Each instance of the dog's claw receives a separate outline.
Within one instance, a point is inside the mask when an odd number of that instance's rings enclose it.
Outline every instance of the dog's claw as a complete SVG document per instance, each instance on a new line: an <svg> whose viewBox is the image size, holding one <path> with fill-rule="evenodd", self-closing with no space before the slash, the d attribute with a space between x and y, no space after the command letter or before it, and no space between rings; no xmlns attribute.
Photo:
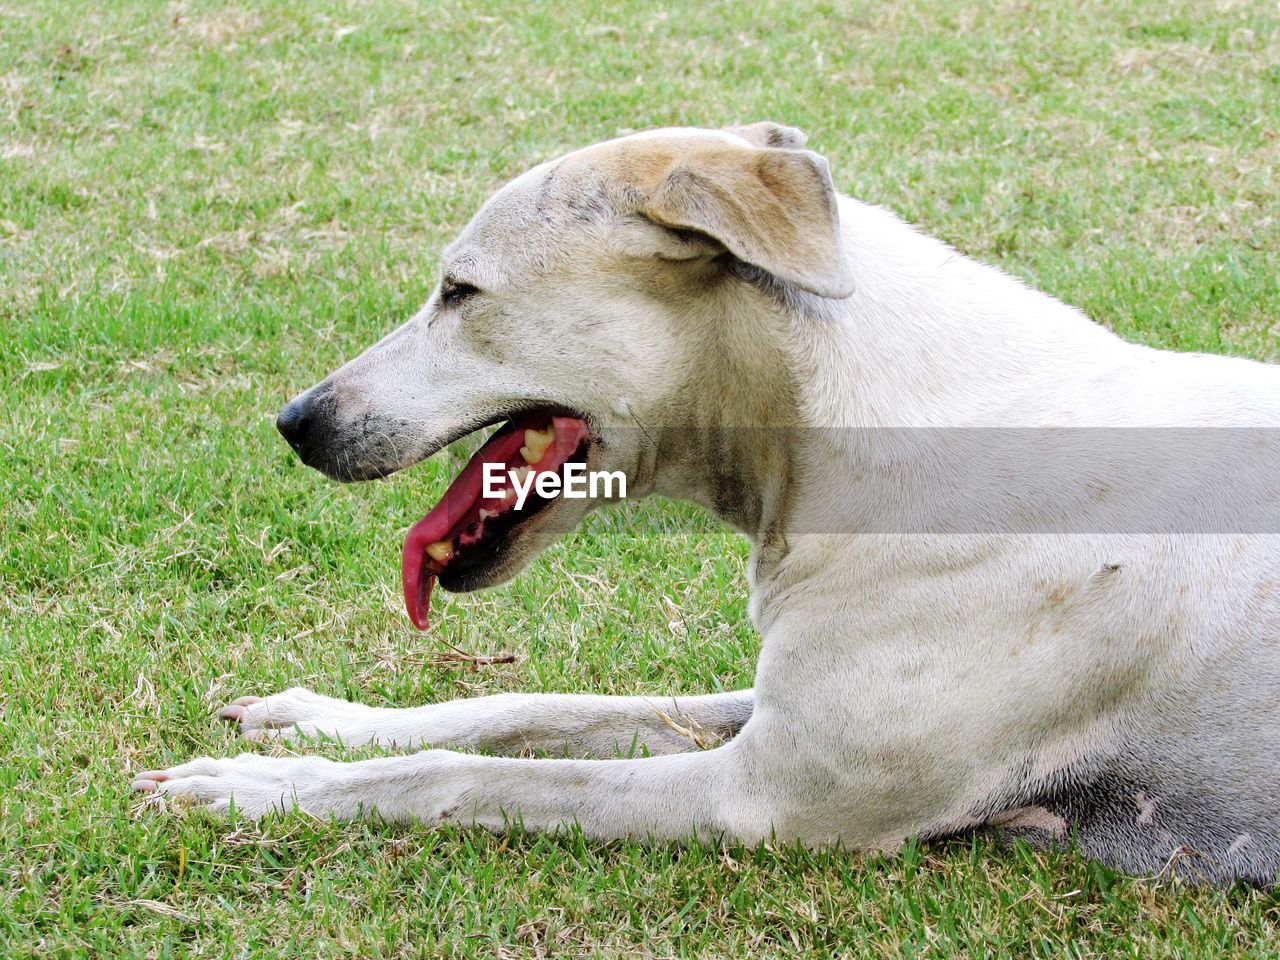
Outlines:
<svg viewBox="0 0 1280 960"><path fill-rule="evenodd" d="M229 721L238 722L244 718L248 712L246 708L262 702L263 698L254 696L243 696L218 710L216 715L220 718Z"/></svg>
<svg viewBox="0 0 1280 960"><path fill-rule="evenodd" d="M131 786L133 790L145 793L153 793L158 789L158 785L170 779L165 771L144 771L136 774Z"/></svg>

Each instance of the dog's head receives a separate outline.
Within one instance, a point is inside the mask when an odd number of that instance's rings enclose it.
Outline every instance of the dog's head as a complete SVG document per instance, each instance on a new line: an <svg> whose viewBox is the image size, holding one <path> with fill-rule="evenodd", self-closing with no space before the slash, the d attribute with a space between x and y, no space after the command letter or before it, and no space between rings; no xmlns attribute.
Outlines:
<svg viewBox="0 0 1280 960"><path fill-rule="evenodd" d="M595 500L530 496L523 509L515 510L509 496L484 497L482 469L486 461L513 470L532 463L534 474L563 471L566 462L585 462L588 471L623 471L630 497L660 488L663 435L723 420L728 391L740 398L738 418L767 417L769 399L785 389L782 372L761 365L752 304L779 303L801 291L824 298L848 296L852 286L840 246L836 195L824 159L803 149L802 133L768 123L721 131L675 129L639 134L587 148L539 166L510 183L488 201L441 257L440 284L416 317L287 405L277 425L304 462L340 480L369 479L399 471L477 429L503 424L452 485L444 500L410 531L403 556L406 599L413 622L425 627L428 591L437 576L448 590L474 589L504 581L581 520Z"/></svg>

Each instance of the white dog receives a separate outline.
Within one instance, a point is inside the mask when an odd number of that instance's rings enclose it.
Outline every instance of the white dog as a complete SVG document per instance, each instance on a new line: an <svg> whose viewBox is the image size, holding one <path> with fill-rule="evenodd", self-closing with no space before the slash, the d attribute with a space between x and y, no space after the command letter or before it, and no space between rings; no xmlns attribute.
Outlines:
<svg viewBox="0 0 1280 960"><path fill-rule="evenodd" d="M777 839L870 848L992 825L1047 843L1074 836L1084 851L1122 869L1153 874L1174 863L1214 880L1275 881L1280 865L1277 807L1280 782L1280 550L1272 531L1280 484L1248 458L1274 452L1266 429L1249 436L1246 491L1234 504L1192 442L1169 452L1164 428L1269 428L1280 419L1280 371L1244 360L1160 352L1124 342L1077 312L916 232L887 212L836 194L826 164L793 128L761 124L723 131L665 129L596 145L535 168L497 193L443 255L440 287L412 320L288 405L278 425L305 462L343 481L399 471L479 428L504 423L405 542L404 579L410 618L425 627L432 584L465 591L508 580L600 502L533 496L523 510L478 488L484 462L558 473L570 461L626 474L631 497L657 492L703 504L752 539L750 616L764 638L754 690L692 698L502 695L401 710L358 705L298 690L240 700L222 711L251 740L324 734L352 743L480 749L499 757L440 749L351 763L247 754L139 774L135 787L255 815L296 806L318 815L359 816L548 829L576 823L591 837ZM1190 505L1207 511L1194 530L1136 519L1146 507L1177 512ZM1100 439L1088 452L1049 443L1079 428Z"/></svg>

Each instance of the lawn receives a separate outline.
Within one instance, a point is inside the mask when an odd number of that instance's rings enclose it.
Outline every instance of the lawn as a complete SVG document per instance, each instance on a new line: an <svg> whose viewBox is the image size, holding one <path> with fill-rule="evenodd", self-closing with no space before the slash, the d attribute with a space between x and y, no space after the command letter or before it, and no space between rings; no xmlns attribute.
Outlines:
<svg viewBox="0 0 1280 960"><path fill-rule="evenodd" d="M870 4L831 2L268 2L227 5L0 0L0 753L0 953L6 956L1135 956L1276 955L1280 950L1280 899L1273 893L1192 889L1165 879L1126 879L1078 857L954 840L879 857L773 848L664 847L282 818L230 825L197 811L160 813L128 790L131 771L243 748L211 712L229 698L303 684L328 694L394 706L501 691L700 692L750 685L757 642L745 617L744 544L690 507L654 501L598 516L505 589L436 601L436 629L423 636L410 629L397 593L400 537L443 489L458 457L442 457L386 482L341 487L302 467L272 429L280 404L407 317L432 289L437 252L491 190L538 160L635 128L775 119L805 128L844 191L890 207L969 254L994 262L1139 342L1276 359L1280 300L1280 12L1275 4L1201 0ZM458 652L517 654L516 662L471 669Z"/></svg>

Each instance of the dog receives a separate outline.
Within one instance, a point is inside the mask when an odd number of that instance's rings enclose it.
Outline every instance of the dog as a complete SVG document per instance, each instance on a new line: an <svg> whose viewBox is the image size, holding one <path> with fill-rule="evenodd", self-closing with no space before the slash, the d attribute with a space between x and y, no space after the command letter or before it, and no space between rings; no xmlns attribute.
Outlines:
<svg viewBox="0 0 1280 960"><path fill-rule="evenodd" d="M1046 846L1066 842L1122 872L1273 884L1280 869L1280 550L1273 532L1280 487L1249 451L1273 452L1268 430L1280 420L1280 371L1245 359L1163 352L1126 342L1073 309L916 231L887 211L837 194L826 162L796 129L768 122L720 130L664 128L593 145L531 169L495 194L442 255L440 283L418 315L283 408L277 426L305 463L341 481L373 479L405 468L480 429L501 425L406 540L402 571L409 618L425 628L433 584L463 592L506 582L610 498L537 497L513 510L509 490L481 491L484 464L557 475L568 462L626 475L629 498L658 493L703 505L751 540L749 616L763 639L753 690L686 697L501 694L403 710L356 704L298 689L235 701L220 712L251 741L323 736L420 752L345 763L314 756L207 758L136 775L135 788L253 817L297 807L317 815L552 830L572 825L594 838L774 840L879 851L913 838L989 829ZM1126 457L1135 439L1191 429L1204 438L1250 428L1245 494L1195 529L1124 524L1145 506L1219 502L1221 475L1177 452ZM1067 436L1122 438L1085 461L1041 441Z"/></svg>

